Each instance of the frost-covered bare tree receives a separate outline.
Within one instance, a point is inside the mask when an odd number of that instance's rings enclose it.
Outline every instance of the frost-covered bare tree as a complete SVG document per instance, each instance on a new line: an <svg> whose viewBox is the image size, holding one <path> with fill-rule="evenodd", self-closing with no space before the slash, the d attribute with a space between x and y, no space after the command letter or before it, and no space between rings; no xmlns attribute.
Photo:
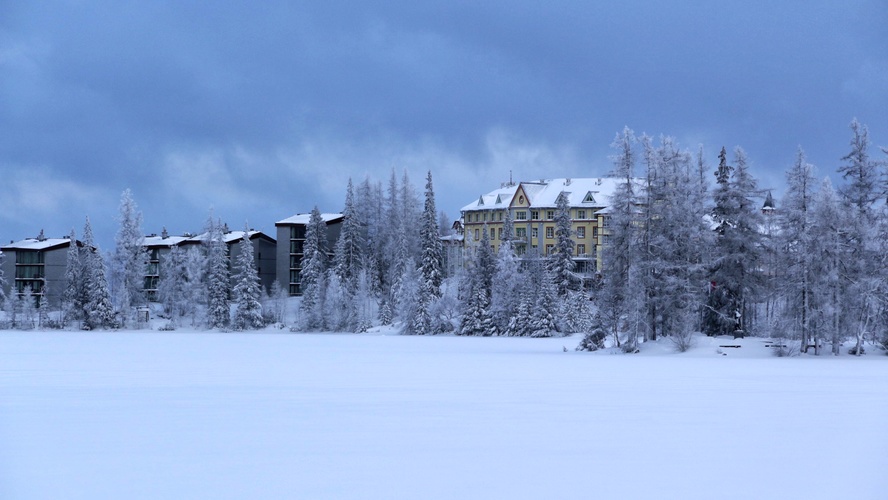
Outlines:
<svg viewBox="0 0 888 500"><path fill-rule="evenodd" d="M186 293L188 284L188 279L186 263L187 258L186 251L178 246L173 246L160 263L160 279L158 285L158 298L163 307L165 313L169 315L171 325L176 325L180 317L185 314L185 308L188 302Z"/></svg>
<svg viewBox="0 0 888 500"><path fill-rule="evenodd" d="M612 336L615 346L622 346L621 335L627 331L626 352L633 352L637 349L638 337L635 318L628 317L633 308L633 290L637 290L632 281L636 275L632 271L636 251L638 234L636 221L637 206L639 202L634 179L634 171L636 163L636 153L633 148L637 140L631 129L625 127L623 131L617 135L611 146L617 153L611 157L614 163L613 176L621 179L611 198L607 212L603 215L604 225L604 243L602 251L602 288L598 296L598 305L604 327ZM626 327L631 318L633 326Z"/></svg>
<svg viewBox="0 0 888 500"><path fill-rule="evenodd" d="M782 329L789 333L789 337L800 339L800 352L806 352L810 343L816 339L818 330L815 326L815 311L823 303L815 298L813 288L819 273L826 271L820 267L824 257L819 250L820 242L815 235L814 226L814 198L816 193L815 184L814 167L807 162L804 151L799 147L795 161L786 174L787 189L778 214L780 231L778 236L779 262L774 262L774 272L780 284L780 293L784 303Z"/></svg>

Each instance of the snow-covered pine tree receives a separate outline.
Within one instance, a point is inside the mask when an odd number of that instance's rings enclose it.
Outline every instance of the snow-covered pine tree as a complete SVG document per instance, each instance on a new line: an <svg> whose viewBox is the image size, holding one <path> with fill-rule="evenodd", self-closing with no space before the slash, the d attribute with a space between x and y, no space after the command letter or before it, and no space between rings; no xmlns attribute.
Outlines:
<svg viewBox="0 0 888 500"><path fill-rule="evenodd" d="M715 257L710 274L713 285L707 307L708 312L707 333L714 335L726 334L736 336L744 336L752 327L752 307L763 279L758 270L760 263L761 235L759 231L761 220L760 206L751 199L756 194L756 182L750 173L745 152L737 146L734 156L735 167L728 165L724 148L719 156L720 164L716 174L718 185L714 194L715 207L712 215L716 224Z"/></svg>
<svg viewBox="0 0 888 500"><path fill-rule="evenodd" d="M703 254L710 230L706 225L705 201L700 198L706 191L696 181L690 153L679 149L671 137L663 136L660 140L660 145L655 147L647 136L642 139L647 172L644 190L646 200L642 210L640 249L636 262L644 291L640 296L644 301L646 335L654 341L661 335L689 335L684 329L693 324L702 304Z"/></svg>
<svg viewBox="0 0 888 500"><path fill-rule="evenodd" d="M354 203L353 185L350 178L348 182L341 232L336 245L333 266L333 270L336 274L344 296L342 305L345 309L344 314L346 321L340 328L345 331L357 331L355 302L353 299L357 291L359 277L364 259L363 253L365 249L360 222L360 218Z"/></svg>
<svg viewBox="0 0 888 500"><path fill-rule="evenodd" d="M142 214L138 210L130 190L126 189L121 196L118 220L120 225L115 240L115 249L112 255L110 266L111 270L111 286L115 308L123 322L128 325L135 321L136 317L135 308L146 303L144 288L144 281L148 257L144 247L144 236L141 229L142 221Z"/></svg>
<svg viewBox="0 0 888 500"><path fill-rule="evenodd" d="M838 197L828 177L813 198L811 240L815 245L812 261L816 268L812 269L810 284L811 294L810 300L814 317L811 321L822 337L830 340L833 355L838 355L846 334L841 324L841 319L845 314L848 290L842 277L845 261L852 257L847 238L848 211L841 208Z"/></svg>
<svg viewBox="0 0 888 500"><path fill-rule="evenodd" d="M814 325L814 309L815 299L812 293L812 284L816 279L817 260L822 258L817 251L818 242L814 240L813 227L813 203L815 192L814 166L807 162L804 151L799 146L795 161L786 174L787 187L778 216L780 228L777 247L780 261L771 266L779 281L782 300L785 305L782 310L783 328L792 333L788 336L801 339L800 352L807 352L807 348L816 335L817 330Z"/></svg>
<svg viewBox="0 0 888 500"><path fill-rule="evenodd" d="M239 252L235 265L235 279L234 294L236 307L232 323L234 329L238 330L257 329L264 326L261 302L263 292L254 259L254 249L249 237L249 227L245 225L243 238L239 245Z"/></svg>
<svg viewBox="0 0 888 500"><path fill-rule="evenodd" d="M524 285L522 286L515 315L509 319L506 335L510 336L527 337L531 335L534 322L533 310L535 305L535 294L533 289L530 285L525 276Z"/></svg>
<svg viewBox="0 0 888 500"><path fill-rule="evenodd" d="M879 189L877 163L869 157L869 140L867 127L854 119L851 124L852 133L851 150L842 160L847 162L838 169L847 183L840 190L843 203L849 211L848 243L851 256L844 264L842 275L846 292L846 313L842 318L843 327L850 332L854 332L857 340L856 344L852 351L859 355L863 350L863 342L866 335L872 328L871 324L876 313L879 287L878 277L872 265L876 262L875 222L874 203L882 194Z"/></svg>
<svg viewBox="0 0 888 500"><path fill-rule="evenodd" d="M190 246L186 252L185 265L185 275L184 294L186 298L182 313L189 315L191 319L192 326L197 326L200 316L207 304L208 292L206 274L208 268L206 256L204 250L201 246Z"/></svg>
<svg viewBox="0 0 888 500"><path fill-rule="evenodd" d="M570 205L568 193L562 191L558 196L556 201L555 222L555 228L556 244L547 264L551 275L554 281L554 288L558 297L562 299L566 297L569 292L581 289L581 281L574 272L575 266L573 255L574 241L572 237Z"/></svg>
<svg viewBox="0 0 888 500"><path fill-rule="evenodd" d="M188 283L186 264L187 255L183 249L177 246L173 246L160 263L160 280L158 284L158 297L165 313L169 315L171 323L174 325L178 323L179 318L185 314L184 309L187 303L186 290Z"/></svg>
<svg viewBox="0 0 888 500"><path fill-rule="evenodd" d="M302 286L301 321L303 328L310 331L325 329L323 296L327 263L326 244L327 238L326 234L327 230L326 225L317 206L311 212L306 230L300 277Z"/></svg>
<svg viewBox="0 0 888 500"><path fill-rule="evenodd" d="M89 218L87 217L83 232L84 254L82 258L83 262L83 285L85 292L84 310L85 326L90 329L113 327L117 326L105 272L105 264L100 252L95 243Z"/></svg>
<svg viewBox="0 0 888 500"><path fill-rule="evenodd" d="M591 323L588 330L579 344L576 348L577 351L596 351L605 347L605 341L608 334L603 325L600 314L596 313L592 318Z"/></svg>
<svg viewBox="0 0 888 500"><path fill-rule="evenodd" d="M428 171L425 189L425 200L424 207L420 221L420 233L421 259L419 269L420 280L418 289L417 306L414 310L414 317L404 319L413 323L413 333L422 335L438 333L433 330L433 322L430 313L434 303L441 295L441 284L443 279L442 266L442 247L439 235L431 171Z"/></svg>
<svg viewBox="0 0 888 500"><path fill-rule="evenodd" d="M520 301L522 286L524 282L524 277L520 270L520 262L512 247L512 241L505 239L506 232L504 229L504 239L500 245L496 258L496 271L492 281L494 285L491 292L491 313L500 335L514 335L510 330L511 320L516 315Z"/></svg>
<svg viewBox="0 0 888 500"><path fill-rule="evenodd" d="M62 298L62 324L65 325L72 320L83 320L84 304L86 300L86 291L84 285L83 261L75 232L73 228L69 236L70 244L68 248L66 259L65 282L65 286Z"/></svg>
<svg viewBox="0 0 888 500"><path fill-rule="evenodd" d="M4 275L3 266L3 262L5 257L2 251L0 251L0 310L2 310L4 303L6 299L6 291L7 282Z"/></svg>
<svg viewBox="0 0 888 500"><path fill-rule="evenodd" d="M33 330L36 325L37 314L35 300L35 295L31 286L26 285L20 298L21 302L20 317L18 323L20 330Z"/></svg>
<svg viewBox="0 0 888 500"><path fill-rule="evenodd" d="M536 299L532 311L532 319L530 330L530 337L550 337L558 334L558 328L556 322L556 315L559 309L556 303L557 293L554 283L554 279L543 264L533 266L530 275L531 285L536 292Z"/></svg>
<svg viewBox="0 0 888 500"><path fill-rule="evenodd" d="M394 291L394 298L398 308L397 315L402 321L401 334L408 335L414 335L418 333L415 330L416 325L411 319L416 316L416 310L418 306L418 302L420 275L412 258L406 260L403 273L397 283L397 287Z"/></svg>
<svg viewBox="0 0 888 500"><path fill-rule="evenodd" d="M495 257L490 242L489 233L486 223L482 230L482 237L475 249L472 265L472 271L469 275L468 294L468 299L465 304L460 323L460 335L488 336L497 335L496 325L493 320L490 308L491 295L496 267Z"/></svg>
<svg viewBox="0 0 888 500"><path fill-rule="evenodd" d="M636 154L633 147L636 142L635 134L626 126L622 133L617 135L611 146L618 151L612 158L614 165L613 176L619 178L620 182L615 190L604 218L604 244L602 250L602 288L598 297L598 308L601 313L604 326L614 339L614 345L620 347L624 324L630 311L630 290L634 289L630 281L634 255L636 250L637 228L635 222L638 201L633 176ZM634 352L637 347L637 339L634 333L630 330L628 352Z"/></svg>
<svg viewBox="0 0 888 500"><path fill-rule="evenodd" d="M223 223L219 220L214 220L212 216L208 219L204 241L206 260L207 328L224 328L228 326L230 321L230 304L229 293L230 279L228 251L224 236Z"/></svg>

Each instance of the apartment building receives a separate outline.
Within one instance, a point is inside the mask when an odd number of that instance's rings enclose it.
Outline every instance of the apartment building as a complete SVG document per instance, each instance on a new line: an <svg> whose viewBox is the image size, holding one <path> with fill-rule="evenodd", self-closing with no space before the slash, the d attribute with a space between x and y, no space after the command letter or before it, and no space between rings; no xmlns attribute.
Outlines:
<svg viewBox="0 0 888 500"><path fill-rule="evenodd" d="M276 273L279 284L291 296L298 296L302 294L300 277L306 229L311 214L301 213L275 223L278 243L277 248ZM340 213L325 213L320 215L327 226L327 251L331 258L340 233L344 215Z"/></svg>

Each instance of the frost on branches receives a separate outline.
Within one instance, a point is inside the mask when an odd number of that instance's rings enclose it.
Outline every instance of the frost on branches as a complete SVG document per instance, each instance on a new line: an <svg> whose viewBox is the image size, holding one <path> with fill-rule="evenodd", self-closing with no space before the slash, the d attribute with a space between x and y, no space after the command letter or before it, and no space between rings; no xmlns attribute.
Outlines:
<svg viewBox="0 0 888 500"><path fill-rule="evenodd" d="M249 237L249 228L245 226L243 239L239 245L239 253L235 267L236 271L234 293L236 304L232 325L235 330L259 329L264 325L261 302L263 292L254 259L253 245Z"/></svg>

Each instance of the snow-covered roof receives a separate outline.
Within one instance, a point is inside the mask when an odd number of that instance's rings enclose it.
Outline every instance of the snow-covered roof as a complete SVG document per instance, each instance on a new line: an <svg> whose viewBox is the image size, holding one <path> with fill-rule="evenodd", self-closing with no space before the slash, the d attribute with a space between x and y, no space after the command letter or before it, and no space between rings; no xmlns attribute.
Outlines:
<svg viewBox="0 0 888 500"><path fill-rule="evenodd" d="M449 235L440 236L438 240L445 241L462 242L464 239L464 235L458 234L451 234Z"/></svg>
<svg viewBox="0 0 888 500"><path fill-rule="evenodd" d="M143 245L147 247L156 246L176 246L185 243L201 243L207 239L207 232L192 236L169 236L166 238L154 235L145 237ZM244 235L244 231L241 230L237 231L229 231L223 235L224 243L233 243L243 239ZM275 242L275 239L259 231L253 230L249 230L249 238L253 239L260 236Z"/></svg>
<svg viewBox="0 0 888 500"><path fill-rule="evenodd" d="M70 243L70 238L47 238L43 239L31 238L27 238L17 242L13 242L0 248L0 250L46 250L63 246L68 246Z"/></svg>
<svg viewBox="0 0 888 500"><path fill-rule="evenodd" d="M465 206L460 210L465 211L504 208L508 207L519 187L523 190L531 208L552 208L556 207L557 198L562 191L568 193L570 207L579 207L602 208L607 206L612 195L624 180L620 178L602 177L600 178L561 178L522 182L517 185L503 187L481 196L478 200ZM501 203L496 203L498 198Z"/></svg>
<svg viewBox="0 0 888 500"><path fill-rule="evenodd" d="M309 221L311 214L298 214L286 219L276 222L275 225L307 225ZM324 222L327 223L343 218L343 214L339 213L322 213L321 217Z"/></svg>
<svg viewBox="0 0 888 500"><path fill-rule="evenodd" d="M143 246L148 247L171 247L176 246L185 241L189 240L194 237L190 235L186 236L170 236L164 237L155 235L151 235L144 238L143 242Z"/></svg>

